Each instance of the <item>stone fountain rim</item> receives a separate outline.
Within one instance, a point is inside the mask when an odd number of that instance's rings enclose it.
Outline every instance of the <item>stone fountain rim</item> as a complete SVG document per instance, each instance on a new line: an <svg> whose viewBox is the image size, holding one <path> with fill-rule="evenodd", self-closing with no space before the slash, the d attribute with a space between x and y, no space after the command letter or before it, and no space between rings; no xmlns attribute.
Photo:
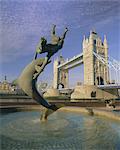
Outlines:
<svg viewBox="0 0 120 150"><path fill-rule="evenodd" d="M89 115L93 115L97 116L106 117L106 118L118 121L120 121L120 114L117 114L116 112L116 114L113 112L113 109L109 109L105 107L98 107L100 108L94 107L84 107L70 106L67 106L60 108L58 111L74 112L75 113L83 113ZM41 111L45 108L41 106L32 105L32 106L25 105L27 106L5 106L1 109L5 109L6 112L10 113L14 112L29 111L39 111L37 110ZM120 107L119 106L115 109L114 110L115 111L120 111ZM12 109L11 110L11 111L8 110ZM13 110L15 111L12 111Z"/></svg>

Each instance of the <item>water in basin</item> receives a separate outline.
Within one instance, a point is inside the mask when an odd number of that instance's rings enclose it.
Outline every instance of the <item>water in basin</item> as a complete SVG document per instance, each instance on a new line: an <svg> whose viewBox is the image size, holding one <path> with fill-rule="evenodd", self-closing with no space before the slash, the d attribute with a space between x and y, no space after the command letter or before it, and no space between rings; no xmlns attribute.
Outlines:
<svg viewBox="0 0 120 150"><path fill-rule="evenodd" d="M89 150L102 150L107 149L111 150L112 149L119 150L120 148L120 122L117 122L103 118L101 118L94 116L89 116L76 113L66 112L57 112L50 116L47 122L45 122L41 123L39 119L40 117L40 112L18 112L16 113L12 113L5 115L1 115L0 133L1 135L1 146L2 150L78 150L82 149Z"/></svg>

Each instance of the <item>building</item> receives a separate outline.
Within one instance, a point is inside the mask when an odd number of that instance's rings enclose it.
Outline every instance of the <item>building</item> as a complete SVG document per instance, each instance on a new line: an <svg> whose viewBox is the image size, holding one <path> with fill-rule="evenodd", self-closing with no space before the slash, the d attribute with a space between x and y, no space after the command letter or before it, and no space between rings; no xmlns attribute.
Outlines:
<svg viewBox="0 0 120 150"><path fill-rule="evenodd" d="M0 83L0 91L1 95L3 93L12 93L14 89L13 88L11 84L7 81L7 78L6 75L4 81Z"/></svg>

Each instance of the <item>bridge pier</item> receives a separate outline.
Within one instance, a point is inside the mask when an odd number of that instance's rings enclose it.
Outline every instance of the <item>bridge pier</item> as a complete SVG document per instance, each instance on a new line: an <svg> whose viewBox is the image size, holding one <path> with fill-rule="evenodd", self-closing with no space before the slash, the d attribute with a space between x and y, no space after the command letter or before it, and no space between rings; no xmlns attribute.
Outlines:
<svg viewBox="0 0 120 150"><path fill-rule="evenodd" d="M115 99L119 97L118 89L106 89L104 90L99 88L95 85L77 85L74 90L75 91L71 94L71 98L72 100L76 100L91 99Z"/></svg>

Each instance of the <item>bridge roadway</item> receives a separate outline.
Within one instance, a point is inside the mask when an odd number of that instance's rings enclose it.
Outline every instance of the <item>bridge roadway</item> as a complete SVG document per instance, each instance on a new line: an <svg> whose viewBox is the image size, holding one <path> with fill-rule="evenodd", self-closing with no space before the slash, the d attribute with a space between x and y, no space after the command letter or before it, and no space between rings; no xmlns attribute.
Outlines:
<svg viewBox="0 0 120 150"><path fill-rule="evenodd" d="M78 55L73 57L74 58L68 59L63 63L58 66L58 69L65 69L65 70L67 69L71 69L77 66L78 66L83 63L83 53L82 53Z"/></svg>
<svg viewBox="0 0 120 150"><path fill-rule="evenodd" d="M106 85L98 85L97 87L101 89L120 89L120 84L110 84Z"/></svg>

